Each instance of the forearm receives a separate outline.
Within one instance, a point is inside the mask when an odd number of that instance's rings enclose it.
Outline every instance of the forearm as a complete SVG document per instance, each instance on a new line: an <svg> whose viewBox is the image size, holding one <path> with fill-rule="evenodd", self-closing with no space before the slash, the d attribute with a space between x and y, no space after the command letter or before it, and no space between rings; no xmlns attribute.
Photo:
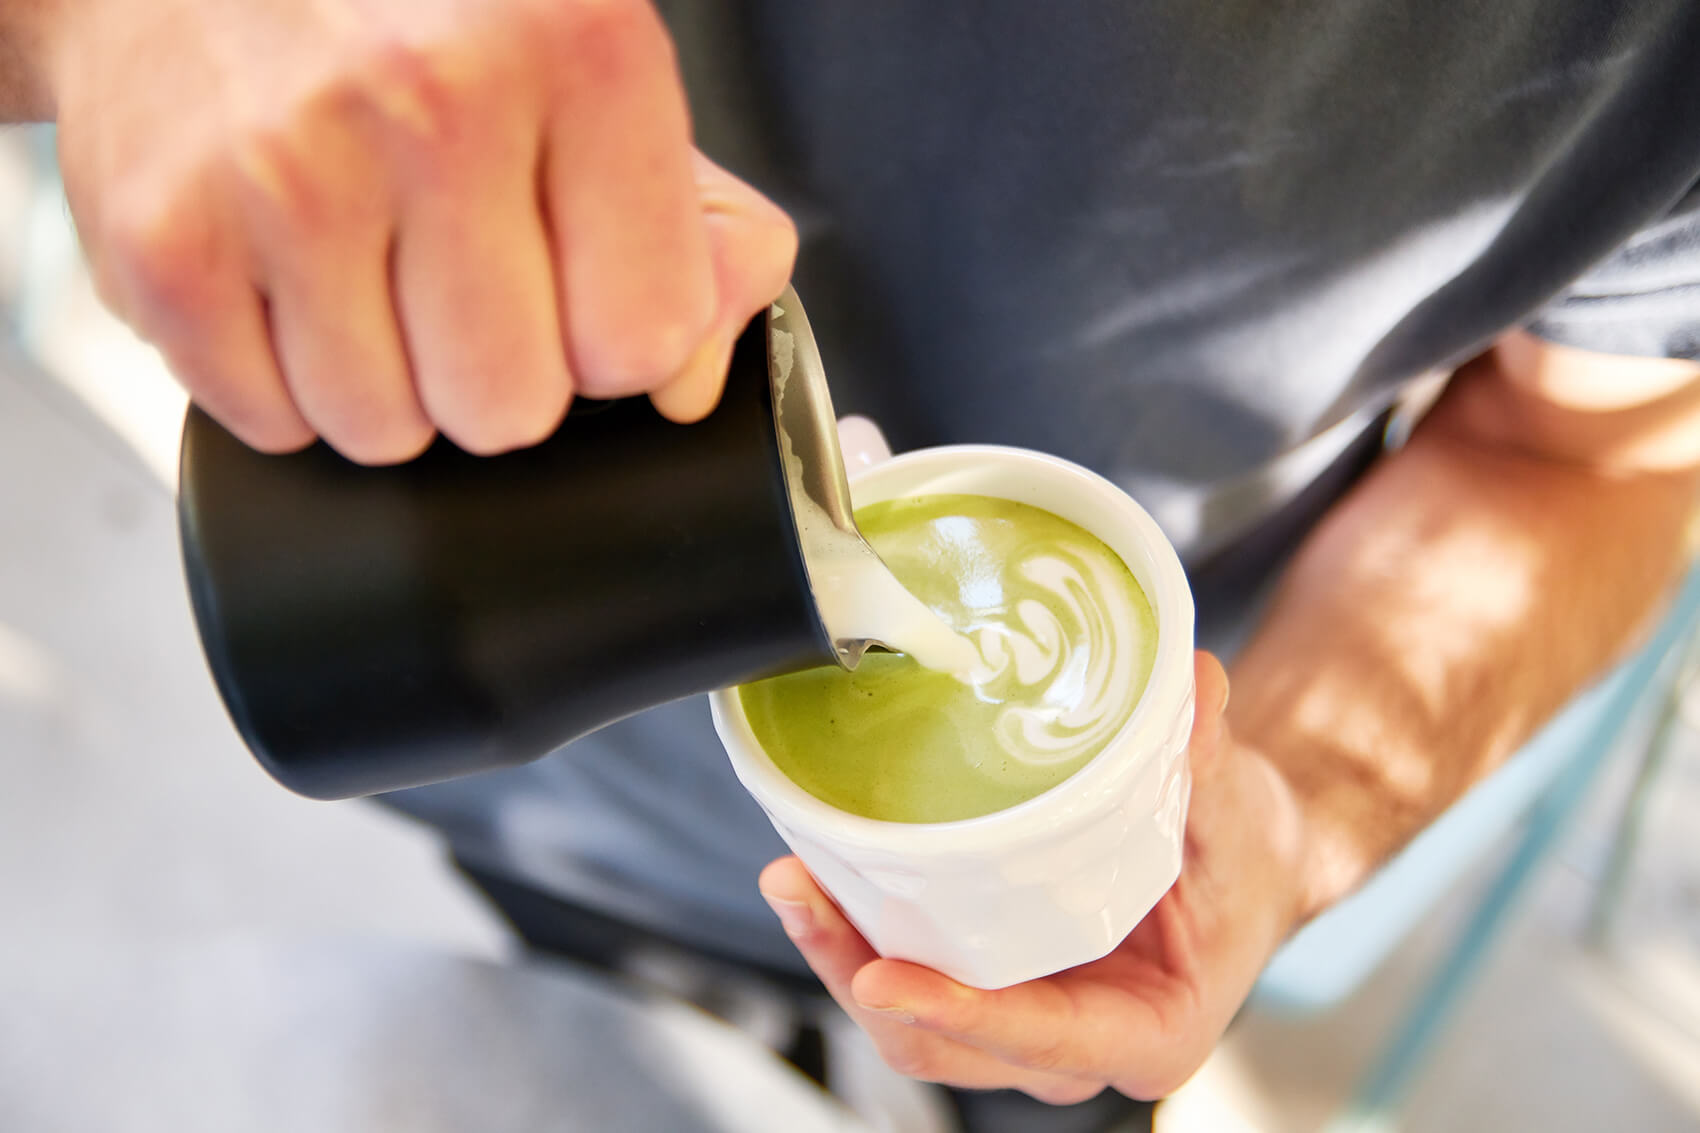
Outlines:
<svg viewBox="0 0 1700 1133"><path fill-rule="evenodd" d="M1595 464L1518 450L1484 434L1470 382L1493 379L1467 373L1407 446L1372 472L1302 547L1258 633L1233 666L1230 719L1241 740L1265 754L1288 778L1306 815L1310 843L1304 909L1311 914L1344 894L1527 739L1567 699L1639 638L1681 567L1696 478L1687 468L1604 472Z"/></svg>
<svg viewBox="0 0 1700 1133"><path fill-rule="evenodd" d="M48 78L51 72L50 58L55 40L55 29L67 0L0 0L0 122L13 123L50 120L54 115L54 102Z"/></svg>

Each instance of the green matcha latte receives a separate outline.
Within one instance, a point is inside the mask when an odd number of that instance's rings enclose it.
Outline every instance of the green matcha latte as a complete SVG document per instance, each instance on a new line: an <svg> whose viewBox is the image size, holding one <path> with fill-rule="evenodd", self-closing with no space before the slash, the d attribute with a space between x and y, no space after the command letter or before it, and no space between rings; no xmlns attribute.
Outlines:
<svg viewBox="0 0 1700 1133"><path fill-rule="evenodd" d="M856 511L857 525L904 586L974 645L981 663L956 675L924 669L904 654L869 653L853 673L827 667L746 685L738 693L754 735L778 768L810 793L840 809L870 818L913 823L954 821L984 815L1018 804L1060 783L1100 752L1125 724L1149 680L1155 657L1156 625L1149 601L1123 562L1096 537L1051 513L1007 500L967 495L935 495L873 504Z"/></svg>

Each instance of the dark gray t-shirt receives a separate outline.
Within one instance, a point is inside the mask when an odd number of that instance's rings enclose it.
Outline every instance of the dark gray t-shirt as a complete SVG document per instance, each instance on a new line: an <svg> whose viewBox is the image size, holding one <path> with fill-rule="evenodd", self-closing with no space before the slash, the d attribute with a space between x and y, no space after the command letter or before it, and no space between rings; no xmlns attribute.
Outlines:
<svg viewBox="0 0 1700 1133"><path fill-rule="evenodd" d="M767 191L796 217L804 239L797 284L818 333L838 410L873 416L899 449L948 442L1005 442L1060 453L1119 481L1154 512L1188 559L1206 643L1230 643L1288 548L1374 456L1388 407L1515 325L1576 346L1620 353L1700 357L1700 4L1381 0L1082 0L1042 5L1026 0L666 0L704 150ZM462 854L545 889L721 950L779 963L797 962L753 888L757 869L783 848L731 775L698 701L622 723L536 765L395 796L394 804L444 828Z"/></svg>

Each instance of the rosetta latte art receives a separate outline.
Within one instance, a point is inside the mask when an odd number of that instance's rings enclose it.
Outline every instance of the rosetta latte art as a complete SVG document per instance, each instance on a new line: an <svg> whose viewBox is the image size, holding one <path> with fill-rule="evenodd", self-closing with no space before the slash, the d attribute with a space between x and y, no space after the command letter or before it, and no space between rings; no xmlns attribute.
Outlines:
<svg viewBox="0 0 1700 1133"><path fill-rule="evenodd" d="M1144 685L1137 668L1142 618L1126 585L1127 569L1094 539L1092 546L1058 547L1005 566L1004 574L1018 580L1014 605L980 612L981 624L966 626L985 664L966 677L985 701L1001 705L994 733L1003 750L1016 759L1039 764L1065 762L1101 748L1128 719Z"/></svg>
<svg viewBox="0 0 1700 1133"><path fill-rule="evenodd" d="M975 817L1018 804L1061 782L1103 749L1129 719L1147 683L1155 657L1156 625L1147 598L1121 560L1092 534L1050 513L1006 500L964 495L938 495L871 505L858 511L858 525L904 587L974 646L980 663L954 674L924 669L906 656L870 653L853 674L826 668L759 682L741 690L742 703L756 737L779 768L805 789L842 810L891 821L936 822Z"/></svg>

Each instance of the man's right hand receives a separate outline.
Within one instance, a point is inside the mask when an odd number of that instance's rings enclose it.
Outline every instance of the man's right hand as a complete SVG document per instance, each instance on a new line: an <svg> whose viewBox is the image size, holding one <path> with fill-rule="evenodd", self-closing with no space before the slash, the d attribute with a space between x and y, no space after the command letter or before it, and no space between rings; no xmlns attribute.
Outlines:
<svg viewBox="0 0 1700 1133"><path fill-rule="evenodd" d="M195 400L245 441L265 451L293 450L320 436L353 460L379 464L411 458L439 432L470 452L491 453L531 444L552 433L575 393L601 398L646 393L676 421L703 417L718 398L731 348L747 320L782 291L796 254L795 230L776 206L696 153L669 37L647 0L92 0L66 5L42 42L58 120L61 165L73 213L103 298L165 355Z"/></svg>

